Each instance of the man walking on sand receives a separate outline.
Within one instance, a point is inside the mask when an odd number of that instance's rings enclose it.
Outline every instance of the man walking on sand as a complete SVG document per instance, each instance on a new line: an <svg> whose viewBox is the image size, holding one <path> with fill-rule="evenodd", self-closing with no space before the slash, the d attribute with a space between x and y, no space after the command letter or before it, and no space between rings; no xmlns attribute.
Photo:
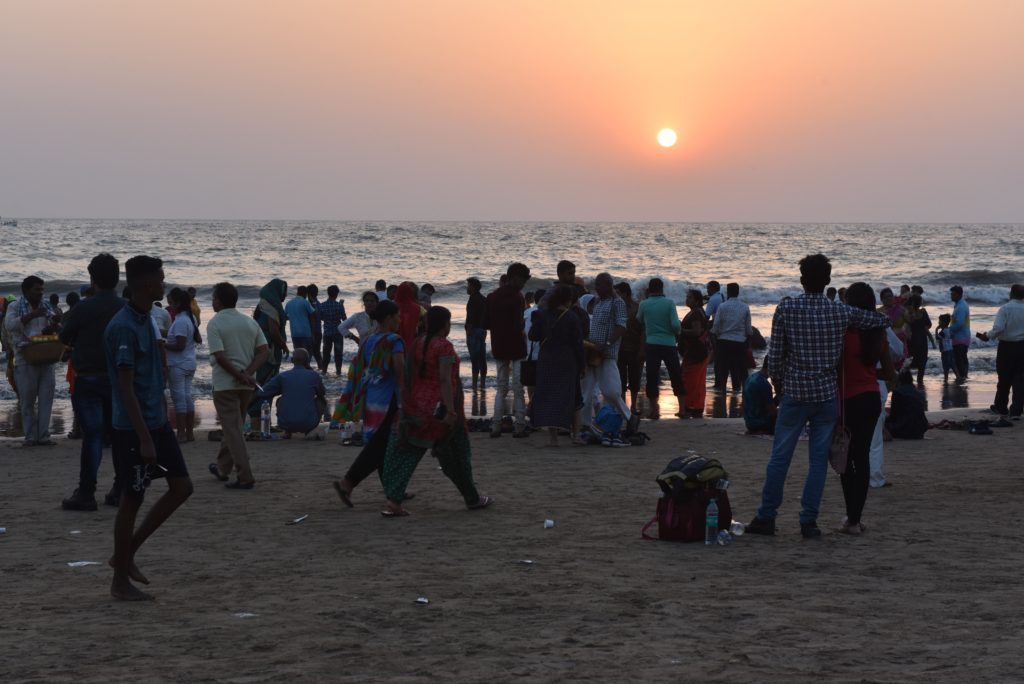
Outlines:
<svg viewBox="0 0 1024 684"><path fill-rule="evenodd" d="M801 500L800 527L803 538L821 537L817 519L826 480L829 449L837 415L837 367L847 327L870 329L888 327L891 321L885 315L829 301L823 293L831 278L831 263L823 254L808 255L800 261L801 282L805 293L795 298L788 298L778 305L773 318L768 367L779 401L772 452L767 466L761 504L756 517L746 526L746 532L774 536L777 511L782 502L784 484L796 445L806 425L810 424L809 465Z"/></svg>
<svg viewBox="0 0 1024 684"><path fill-rule="evenodd" d="M256 387L255 373L267 360L269 353L266 337L254 319L239 312L236 308L238 297L237 287L223 281L214 286L212 302L215 314L208 324L207 338L213 369L213 389L214 403L222 428L222 439L217 462L209 464L208 470L229 489L252 490L254 483L243 432L244 417ZM233 482L227 482L233 470L237 470L237 479Z"/></svg>
<svg viewBox="0 0 1024 684"><path fill-rule="evenodd" d="M114 530L114 553L109 563L115 570L110 592L115 599L132 601L151 600L152 596L139 590L132 582L150 583L135 564L135 556L141 545L192 495L193 487L177 439L168 422L163 392L164 383L159 342L149 314L154 302L163 298L164 276L161 259L146 256L137 256L128 260L125 267L127 284L131 291L131 299L110 321L103 336L112 393L112 449L122 493ZM166 476L169 489L151 508L140 526L135 528L137 514L151 480Z"/></svg>

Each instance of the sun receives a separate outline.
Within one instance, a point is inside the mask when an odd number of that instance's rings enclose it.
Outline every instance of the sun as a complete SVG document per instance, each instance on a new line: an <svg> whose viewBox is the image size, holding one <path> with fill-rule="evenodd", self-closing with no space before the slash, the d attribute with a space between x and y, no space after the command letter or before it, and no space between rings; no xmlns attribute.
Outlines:
<svg viewBox="0 0 1024 684"><path fill-rule="evenodd" d="M678 136L674 130L670 128L664 128L657 133L657 140L660 145L667 148L674 146L676 144Z"/></svg>

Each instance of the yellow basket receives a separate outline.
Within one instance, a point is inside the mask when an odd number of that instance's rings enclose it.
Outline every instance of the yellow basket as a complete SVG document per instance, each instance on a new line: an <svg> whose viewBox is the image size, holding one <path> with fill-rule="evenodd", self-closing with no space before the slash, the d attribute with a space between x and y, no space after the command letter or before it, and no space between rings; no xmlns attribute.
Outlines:
<svg viewBox="0 0 1024 684"><path fill-rule="evenodd" d="M39 365L51 364L61 361L65 350L65 345L58 341L47 341L43 342L32 342L22 348L22 355L28 364Z"/></svg>

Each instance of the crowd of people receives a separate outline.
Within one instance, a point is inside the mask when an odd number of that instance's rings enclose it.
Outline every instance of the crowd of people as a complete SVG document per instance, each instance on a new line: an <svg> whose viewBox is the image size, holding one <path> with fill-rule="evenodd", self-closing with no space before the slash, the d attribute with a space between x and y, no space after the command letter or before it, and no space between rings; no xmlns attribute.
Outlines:
<svg viewBox="0 0 1024 684"><path fill-rule="evenodd" d="M944 368L962 382L968 376L969 310L960 287L950 289L953 312L940 316L934 337L919 287L876 292L864 282L831 289L831 263L819 253L800 261L802 296L783 299L774 312L769 349L759 370L750 374L759 337L736 282L687 291L683 319L658 278L651 278L640 293L604 272L594 276L590 292L571 261L559 261L553 286L525 293L532 272L524 263L510 263L497 288L484 296L480 280L468 278L465 326L473 392L484 390L487 374L487 337L498 377L490 437L501 438L507 413L514 439L542 429L553 447L564 434L577 444L608 430L598 424L601 413L613 415L627 438L640 422L639 390L645 374L646 419L658 420L663 367L683 420L703 416L709 364L716 388L743 393L747 430L774 436L759 509L747 532L773 535L785 479L796 443L806 430L810 444L810 462L799 515L802 535L815 538L830 445L838 422L850 433L848 458L841 472L847 514L841 532L859 534L868 489L887 485L881 465L886 398L891 388L913 404L912 368L921 382L930 343L941 348ZM422 456L430 450L471 511L489 507L494 498L480 494L474 481L459 356L451 341L452 311L432 304L433 286L379 281L361 296L363 310L348 317L335 285L320 302L316 285L300 286L289 299L287 282L274 278L263 287L253 313L238 311L239 289L225 281L214 286L206 336L213 376L213 399L222 431L218 456L208 471L229 489L248 490L256 485L246 446L245 424L277 396L277 423L286 435L315 433L328 409L323 378L332 363L340 376L345 338L359 344L331 422L360 424L362 450L334 489L346 506L352 507L354 489L375 471L386 493L385 517L406 517L407 487ZM115 480L104 501L119 508L115 529L113 596L131 600L150 598L135 585L148 583L133 561L135 552L193 491L179 444L194 440L195 412L192 391L201 316L194 289L172 288L166 306L162 260L138 255L125 263L126 288L117 295L121 269L115 257L100 253L87 265L91 283L60 309L60 300L45 299L45 282L33 275L23 279L21 297L4 299L3 337L8 359L8 379L19 395L25 447L52 446L49 428L57 359L39 360L27 354L35 341L54 334L70 350L69 371L75 420L82 440L78 488L62 503L67 510L96 510L97 475L105 446L112 446ZM998 386L992 412L1017 418L1024 403L1024 286L1014 285L991 330L976 336L998 340ZM165 477L170 488L139 525L135 519L149 483ZM177 434L170 428L165 390L169 390ZM621 444L618 429L604 444ZM293 368L280 372L289 355Z"/></svg>

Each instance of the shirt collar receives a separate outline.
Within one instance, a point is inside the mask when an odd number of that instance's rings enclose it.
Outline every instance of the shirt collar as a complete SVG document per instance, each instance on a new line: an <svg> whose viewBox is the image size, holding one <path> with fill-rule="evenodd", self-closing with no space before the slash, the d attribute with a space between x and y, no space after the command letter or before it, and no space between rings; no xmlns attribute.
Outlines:
<svg viewBox="0 0 1024 684"><path fill-rule="evenodd" d="M126 308L135 320L140 323L149 319L150 315L150 312L144 312L135 307L131 301L127 301Z"/></svg>

